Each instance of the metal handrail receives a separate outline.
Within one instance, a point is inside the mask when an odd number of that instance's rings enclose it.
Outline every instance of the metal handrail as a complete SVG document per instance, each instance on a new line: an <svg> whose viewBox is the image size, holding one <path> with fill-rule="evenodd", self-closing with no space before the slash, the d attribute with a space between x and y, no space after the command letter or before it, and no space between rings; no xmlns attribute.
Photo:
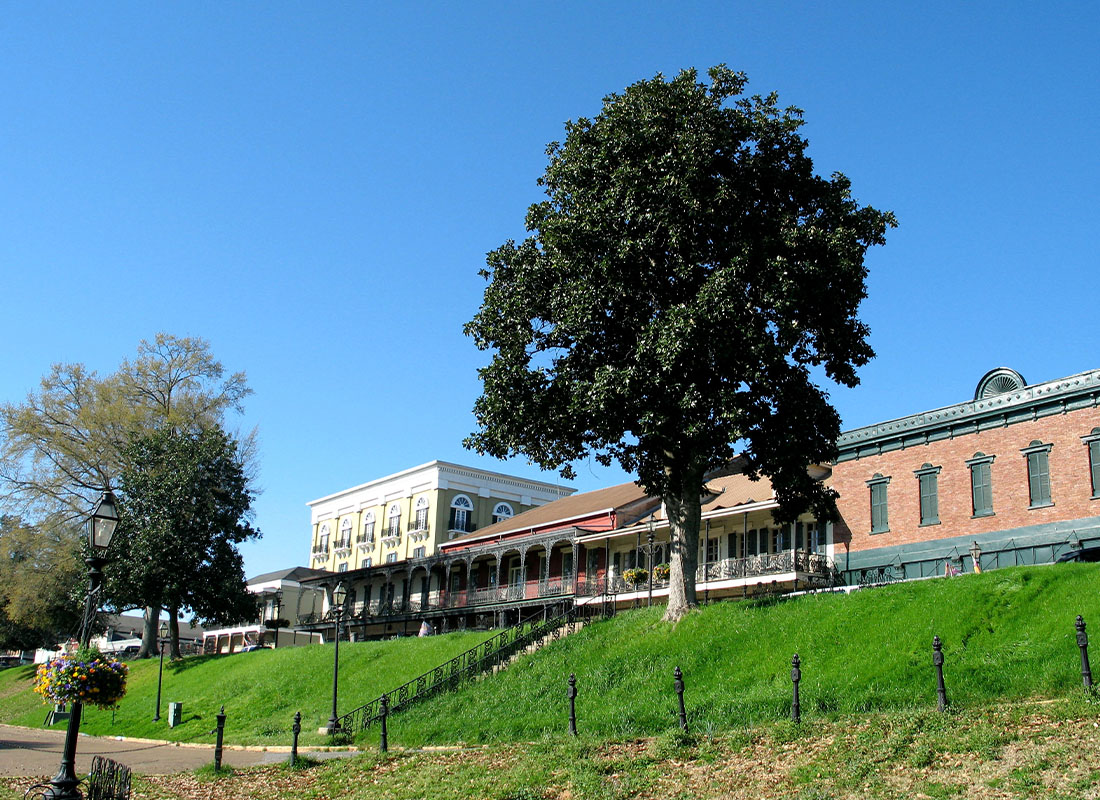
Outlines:
<svg viewBox="0 0 1100 800"><path fill-rule="evenodd" d="M578 610L571 606L565 613L535 624L528 620L509 628L446 662L338 718L337 729L344 735L353 736L368 729L382 718L380 712L382 697L386 698L388 704L387 715L440 692L456 689L463 682L504 664L514 655L533 645L540 647L547 638L566 626L573 632L577 623Z"/></svg>

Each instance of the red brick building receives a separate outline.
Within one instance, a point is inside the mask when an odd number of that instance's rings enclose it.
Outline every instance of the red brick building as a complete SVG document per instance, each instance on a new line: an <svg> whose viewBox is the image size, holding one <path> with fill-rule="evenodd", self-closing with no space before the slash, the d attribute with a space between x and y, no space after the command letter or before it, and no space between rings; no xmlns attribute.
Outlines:
<svg viewBox="0 0 1100 800"><path fill-rule="evenodd" d="M842 433L839 441L840 455L828 481L838 492L841 521L833 527L834 556L838 568L850 583L878 575L909 578L940 574L950 567L971 571L975 552L982 568L1053 561L1067 550L1100 543L1100 369L1029 387L1017 371L999 367L982 377L970 401Z"/></svg>

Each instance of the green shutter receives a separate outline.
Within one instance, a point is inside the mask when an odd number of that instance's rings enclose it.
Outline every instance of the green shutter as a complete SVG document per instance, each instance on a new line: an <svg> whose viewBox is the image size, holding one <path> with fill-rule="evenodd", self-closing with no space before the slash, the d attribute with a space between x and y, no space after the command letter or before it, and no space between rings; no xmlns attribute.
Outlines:
<svg viewBox="0 0 1100 800"><path fill-rule="evenodd" d="M1029 487L1031 506L1039 506L1051 504L1049 466L1048 453L1044 452L1028 453Z"/></svg>
<svg viewBox="0 0 1100 800"><path fill-rule="evenodd" d="M935 473L919 475L921 525L939 524L938 513L938 492L937 477Z"/></svg>
<svg viewBox="0 0 1100 800"><path fill-rule="evenodd" d="M884 482L872 484L870 488L871 502L871 533L884 532L889 530L887 496L887 484Z"/></svg>
<svg viewBox="0 0 1100 800"><path fill-rule="evenodd" d="M1100 440L1089 441L1089 453L1092 489L1092 496L1096 497L1100 496Z"/></svg>
<svg viewBox="0 0 1100 800"><path fill-rule="evenodd" d="M991 486L991 470L989 462L975 464L971 465L973 512L974 516L989 515L993 513L993 508Z"/></svg>

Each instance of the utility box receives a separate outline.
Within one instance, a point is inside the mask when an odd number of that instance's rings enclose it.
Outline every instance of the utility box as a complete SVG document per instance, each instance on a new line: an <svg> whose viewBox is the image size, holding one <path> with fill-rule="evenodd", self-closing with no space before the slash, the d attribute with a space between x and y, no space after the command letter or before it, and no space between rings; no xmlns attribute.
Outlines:
<svg viewBox="0 0 1100 800"><path fill-rule="evenodd" d="M182 723L182 703L178 702L169 702L168 721L169 727L174 727Z"/></svg>

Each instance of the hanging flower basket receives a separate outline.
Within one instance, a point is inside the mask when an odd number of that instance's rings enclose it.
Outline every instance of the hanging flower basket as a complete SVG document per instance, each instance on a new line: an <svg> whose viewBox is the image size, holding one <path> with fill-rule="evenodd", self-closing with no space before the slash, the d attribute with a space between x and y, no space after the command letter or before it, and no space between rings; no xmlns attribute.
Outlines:
<svg viewBox="0 0 1100 800"><path fill-rule="evenodd" d="M40 665L34 679L34 691L41 695L45 704L66 704L77 702L105 709L116 706L125 694L128 669L125 664L107 657L94 648L79 650Z"/></svg>
<svg viewBox="0 0 1100 800"><path fill-rule="evenodd" d="M667 581L670 576L670 565L667 563L657 564L653 569L654 575L654 579L660 581Z"/></svg>
<svg viewBox="0 0 1100 800"><path fill-rule="evenodd" d="M647 570L643 568L632 568L624 571L623 577L626 582L634 586L638 586L646 582L649 576Z"/></svg>

